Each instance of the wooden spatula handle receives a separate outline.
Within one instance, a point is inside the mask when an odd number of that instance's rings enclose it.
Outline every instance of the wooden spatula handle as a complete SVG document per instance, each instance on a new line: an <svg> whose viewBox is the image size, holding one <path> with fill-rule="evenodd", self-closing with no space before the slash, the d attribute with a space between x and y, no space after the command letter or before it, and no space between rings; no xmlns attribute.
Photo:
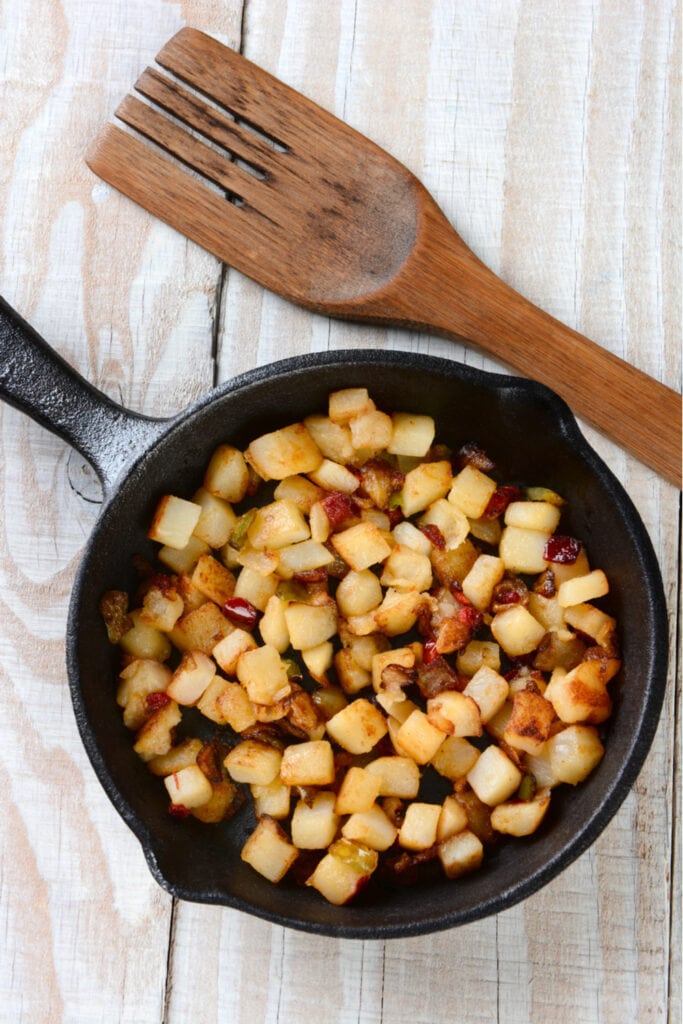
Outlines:
<svg viewBox="0 0 683 1024"><path fill-rule="evenodd" d="M681 484L681 395L665 386L547 314L513 290L476 258L435 207L434 221L423 236L429 244L417 245L404 271L405 279L391 288L391 303L397 314L396 321L427 329L449 338L468 339L514 369L546 385L562 396L576 413L680 488Z"/></svg>

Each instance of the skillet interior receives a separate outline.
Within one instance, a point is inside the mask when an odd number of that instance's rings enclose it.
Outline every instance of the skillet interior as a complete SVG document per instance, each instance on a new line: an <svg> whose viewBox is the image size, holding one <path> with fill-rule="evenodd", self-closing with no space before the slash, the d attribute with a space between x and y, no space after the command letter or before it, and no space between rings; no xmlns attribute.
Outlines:
<svg viewBox="0 0 683 1024"><path fill-rule="evenodd" d="M105 507L86 550L73 595L68 632L69 673L76 716L88 754L111 800L141 841L153 874L166 889L183 899L230 905L284 925L337 936L387 938L447 928L503 909L538 889L584 851L609 821L633 783L654 734L664 692L667 658L666 611L658 566L642 521L618 481L585 443L564 403L542 386L514 378L478 373L448 361L405 353L339 352L293 358L236 378L173 421L151 451L139 459ZM460 880L376 893L372 900L340 909L329 905L310 889L268 883L240 861L239 851L254 822L248 810L221 826L204 826L192 819L179 822L168 815L165 790L137 758L113 697L119 660L106 638L97 608L100 595L107 589L135 587L130 556L154 553L144 534L158 497L165 492L190 496L215 445L227 441L244 446L253 436L325 408L329 391L347 386L367 386L381 409L424 411L436 417L438 439L454 447L475 439L495 459L503 480L545 484L572 499L561 528L584 539L592 562L606 570L613 590L602 605L619 620L625 669L614 684L615 708L607 729L606 757L579 788L564 787L541 830L528 839L501 844L479 872Z"/></svg>

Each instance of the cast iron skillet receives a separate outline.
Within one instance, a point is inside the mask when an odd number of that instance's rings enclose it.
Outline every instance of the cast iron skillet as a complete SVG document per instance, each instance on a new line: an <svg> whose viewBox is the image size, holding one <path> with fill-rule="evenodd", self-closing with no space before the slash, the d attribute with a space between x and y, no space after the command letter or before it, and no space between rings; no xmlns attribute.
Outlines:
<svg viewBox="0 0 683 1024"><path fill-rule="evenodd" d="M70 443L90 461L102 480L105 495L101 514L85 550L72 595L67 628L67 662L73 705L83 743L107 795L140 841L154 878L168 891L180 899L230 906L282 925L338 937L385 938L414 935L451 927L503 910L539 889L584 852L608 823L631 788L652 741L664 694L667 663L667 620L659 568L644 526L620 483L586 443L565 403L544 387L522 379L481 373L449 361L404 352L342 351L291 358L238 376L171 420L153 420L130 413L109 400L68 367L22 319L0 300L0 395ZM240 861L239 851L254 822L248 809L220 826L205 826L191 818L180 822L168 815L165 789L137 758L113 697L119 659L106 638L97 607L100 594L110 588L134 589L136 580L129 565L132 554L153 555L145 530L158 497L165 492L189 496L201 482L202 470L216 444L227 441L244 446L252 437L326 407L327 394L338 387L367 385L381 409L423 411L437 418L439 439L455 448L474 439L494 457L504 480L547 485L572 499L562 528L585 540L591 561L607 571L613 587L603 606L620 621L624 670L612 685L615 711L606 729L606 754L597 769L579 788L562 787L541 830L528 839L500 843L479 872L458 881L437 880L422 887L368 890L367 897L348 907L334 908L312 890L287 884L273 886Z"/></svg>

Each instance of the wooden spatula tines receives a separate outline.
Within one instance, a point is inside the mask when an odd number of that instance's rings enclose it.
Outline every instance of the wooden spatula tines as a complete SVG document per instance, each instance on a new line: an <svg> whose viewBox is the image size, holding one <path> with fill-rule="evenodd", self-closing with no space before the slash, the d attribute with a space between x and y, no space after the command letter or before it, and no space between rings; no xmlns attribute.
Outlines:
<svg viewBox="0 0 683 1024"><path fill-rule="evenodd" d="M681 396L533 306L485 267L458 236L424 187L406 168L365 137L233 51L197 30L183 29L162 48L156 61L168 73L146 69L134 87L141 98L128 95L115 113L133 132L108 124L88 152L87 163L100 177L227 263L292 301L331 316L423 329L452 339L469 340L521 373L553 387L577 413L678 486L681 481Z"/></svg>

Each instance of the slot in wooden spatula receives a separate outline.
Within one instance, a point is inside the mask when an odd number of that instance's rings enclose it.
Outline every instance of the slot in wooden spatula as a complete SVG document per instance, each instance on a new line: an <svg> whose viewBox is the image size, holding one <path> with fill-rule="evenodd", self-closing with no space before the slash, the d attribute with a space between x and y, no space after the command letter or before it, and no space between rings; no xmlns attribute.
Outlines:
<svg viewBox="0 0 683 1024"><path fill-rule="evenodd" d="M87 153L87 163L100 177L231 266L292 301L327 315L427 330L452 339L469 340L518 371L555 389L579 414L679 487L681 479L681 396L536 308L487 269L458 236L424 187L404 166L362 135L246 59L199 31L183 28L156 56L162 70L147 69L115 113L132 131L108 124Z"/></svg>

